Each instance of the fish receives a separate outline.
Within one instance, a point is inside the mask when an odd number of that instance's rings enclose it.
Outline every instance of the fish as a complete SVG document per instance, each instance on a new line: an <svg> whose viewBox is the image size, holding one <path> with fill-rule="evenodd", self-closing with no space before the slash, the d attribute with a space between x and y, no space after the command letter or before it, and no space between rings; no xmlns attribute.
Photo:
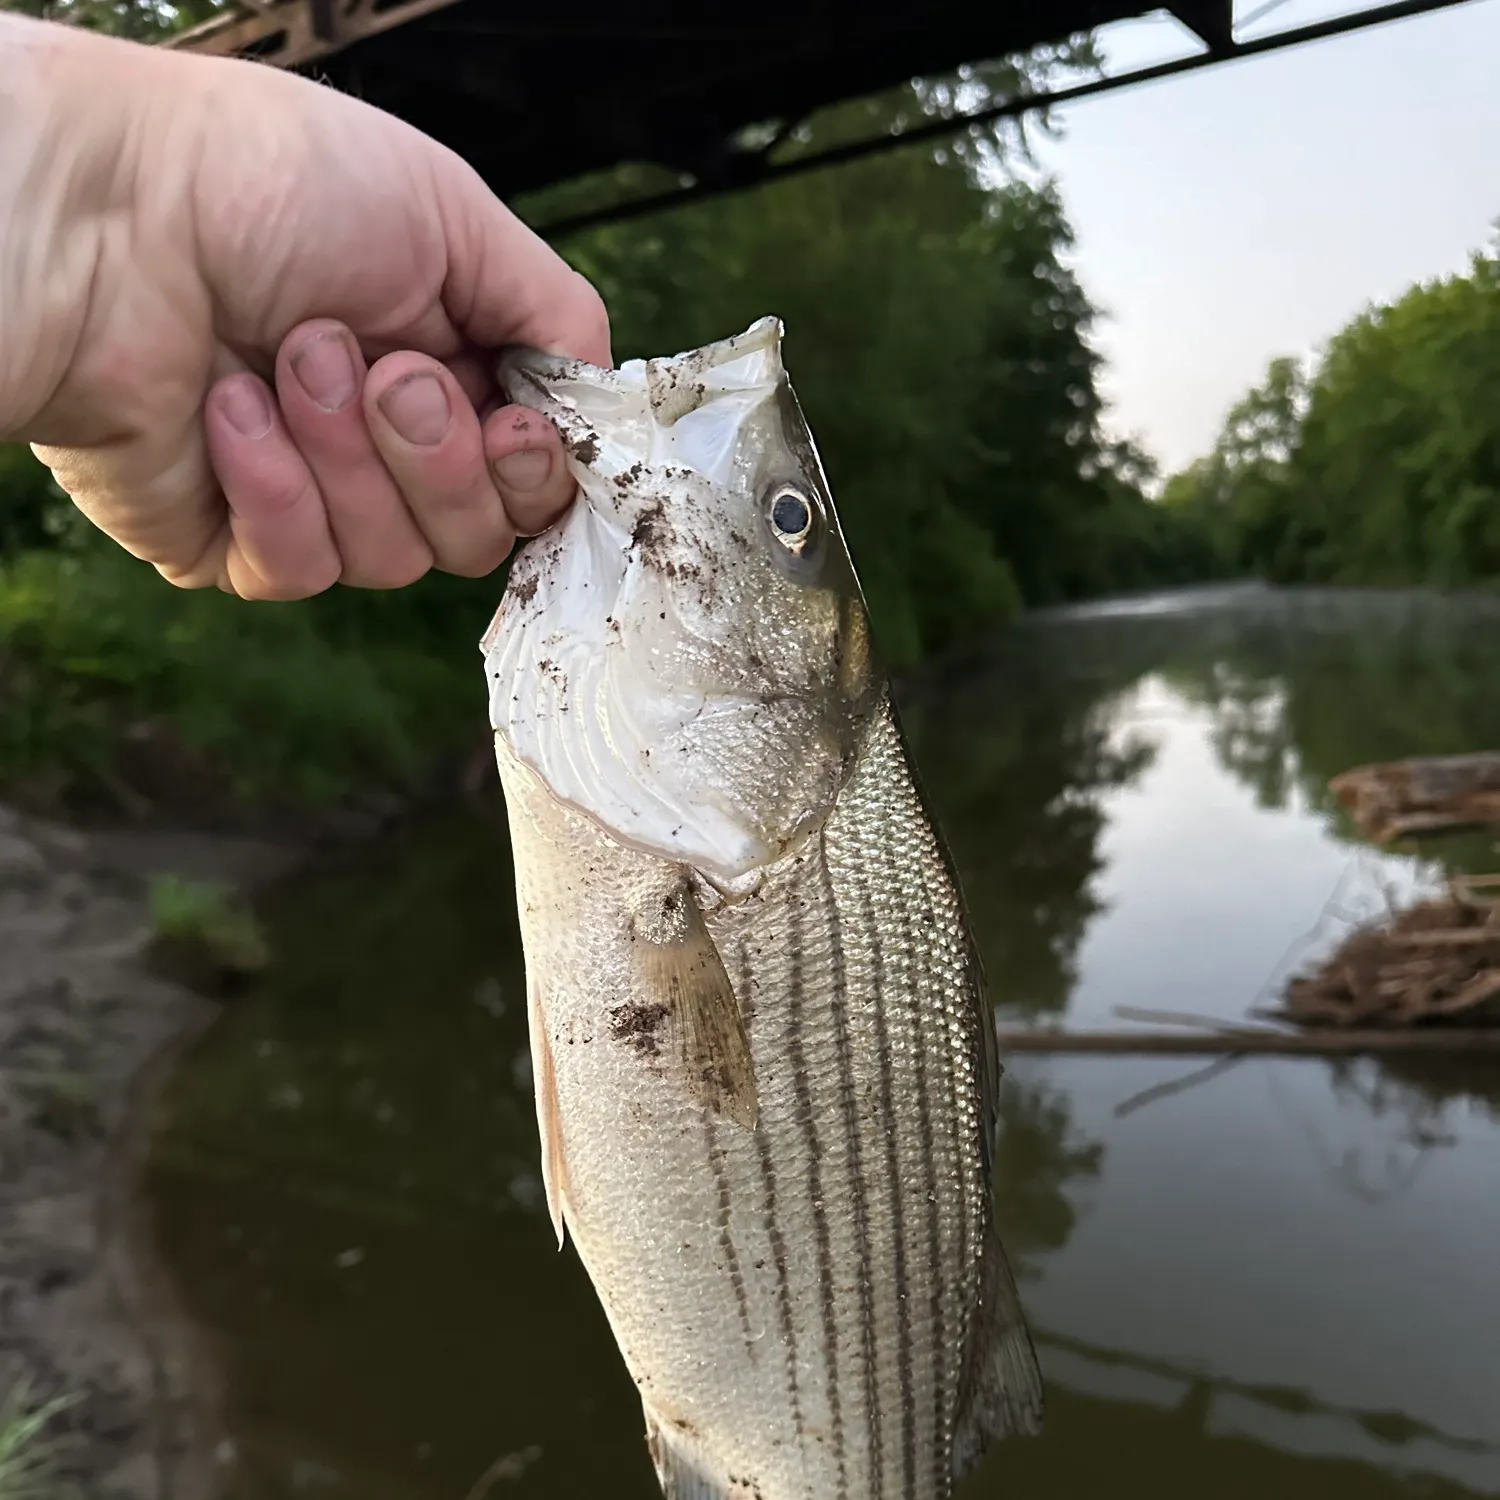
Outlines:
<svg viewBox="0 0 1500 1500"><path fill-rule="evenodd" d="M514 858L543 1184L559 1247L570 1234L642 1400L648 1449L667 1500L938 1500L949 1495L993 1441L1041 1428L1042 1377L996 1224L993 1188L1000 1067L984 976L952 862L915 775L822 464L783 364L781 322L764 317L738 335L674 356L604 368L527 349L504 351L497 370L507 397L557 425L579 496L562 521L519 549L482 649Z"/></svg>

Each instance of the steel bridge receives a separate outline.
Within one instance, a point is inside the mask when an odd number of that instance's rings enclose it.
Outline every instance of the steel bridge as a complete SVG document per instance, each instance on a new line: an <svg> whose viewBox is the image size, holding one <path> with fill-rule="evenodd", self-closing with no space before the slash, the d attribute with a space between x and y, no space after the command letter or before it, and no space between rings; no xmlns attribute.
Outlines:
<svg viewBox="0 0 1500 1500"><path fill-rule="evenodd" d="M1038 108L1424 13L1471 0L1395 0L1308 25L1245 36L1251 24L1280 3L1274 0L1237 19L1233 0L1175 0L1168 9L1199 41L1192 55L1112 77L1089 77L1052 92L1008 99L981 111L789 158L780 149L789 127L830 104L890 89L914 77L946 75L968 64L1011 56L1116 22L1163 11L1124 0L793 0L764 0L733 6L674 0L571 0L551 7L504 0L229 0L221 14L167 43L197 52L248 57L315 76L401 117L457 151L502 195L513 196L632 161L667 168L679 186L542 226L554 233L756 183ZM746 138L752 126L778 122L770 143Z"/></svg>

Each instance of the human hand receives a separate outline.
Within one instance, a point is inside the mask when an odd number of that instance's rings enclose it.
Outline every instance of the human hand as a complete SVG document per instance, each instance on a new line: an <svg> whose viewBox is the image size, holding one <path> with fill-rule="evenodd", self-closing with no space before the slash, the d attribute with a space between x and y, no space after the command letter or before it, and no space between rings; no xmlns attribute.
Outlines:
<svg viewBox="0 0 1500 1500"><path fill-rule="evenodd" d="M216 586L252 599L304 598L339 582L378 589L405 585L432 567L470 577L492 571L518 535L545 529L573 497L557 431L531 411L500 405L488 354L513 342L609 363L608 323L596 292L500 204L460 158L394 118L330 89L262 65L162 51L0 14L0 435L27 439L89 519L178 586Z"/></svg>

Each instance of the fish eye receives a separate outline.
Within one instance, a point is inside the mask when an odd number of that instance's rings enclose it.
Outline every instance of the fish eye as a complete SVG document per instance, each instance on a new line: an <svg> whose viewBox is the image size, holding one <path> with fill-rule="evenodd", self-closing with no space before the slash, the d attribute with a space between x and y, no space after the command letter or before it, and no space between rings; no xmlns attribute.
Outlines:
<svg viewBox="0 0 1500 1500"><path fill-rule="evenodd" d="M769 514L771 529L778 541L793 551L800 553L807 543L813 529L815 513L812 501L798 490L790 486L782 486L775 491L770 499Z"/></svg>

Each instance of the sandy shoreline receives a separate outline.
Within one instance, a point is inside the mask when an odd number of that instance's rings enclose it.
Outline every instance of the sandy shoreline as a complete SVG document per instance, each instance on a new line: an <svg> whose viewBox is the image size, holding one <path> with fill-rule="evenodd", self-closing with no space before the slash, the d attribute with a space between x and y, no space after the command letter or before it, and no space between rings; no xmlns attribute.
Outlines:
<svg viewBox="0 0 1500 1500"><path fill-rule="evenodd" d="M73 1392L78 1403L55 1423L63 1477L92 1500L204 1500L213 1493L222 1455L215 1416L214 1360L176 1309L172 1292L151 1255L150 1229L133 1193L146 1133L145 1104L176 1053L216 1015L216 1004L152 973L143 958L149 935L148 876L159 871L250 888L281 876L303 860L307 846L228 836L146 832L80 832L0 808L0 1394L22 1379L41 1394Z"/></svg>

